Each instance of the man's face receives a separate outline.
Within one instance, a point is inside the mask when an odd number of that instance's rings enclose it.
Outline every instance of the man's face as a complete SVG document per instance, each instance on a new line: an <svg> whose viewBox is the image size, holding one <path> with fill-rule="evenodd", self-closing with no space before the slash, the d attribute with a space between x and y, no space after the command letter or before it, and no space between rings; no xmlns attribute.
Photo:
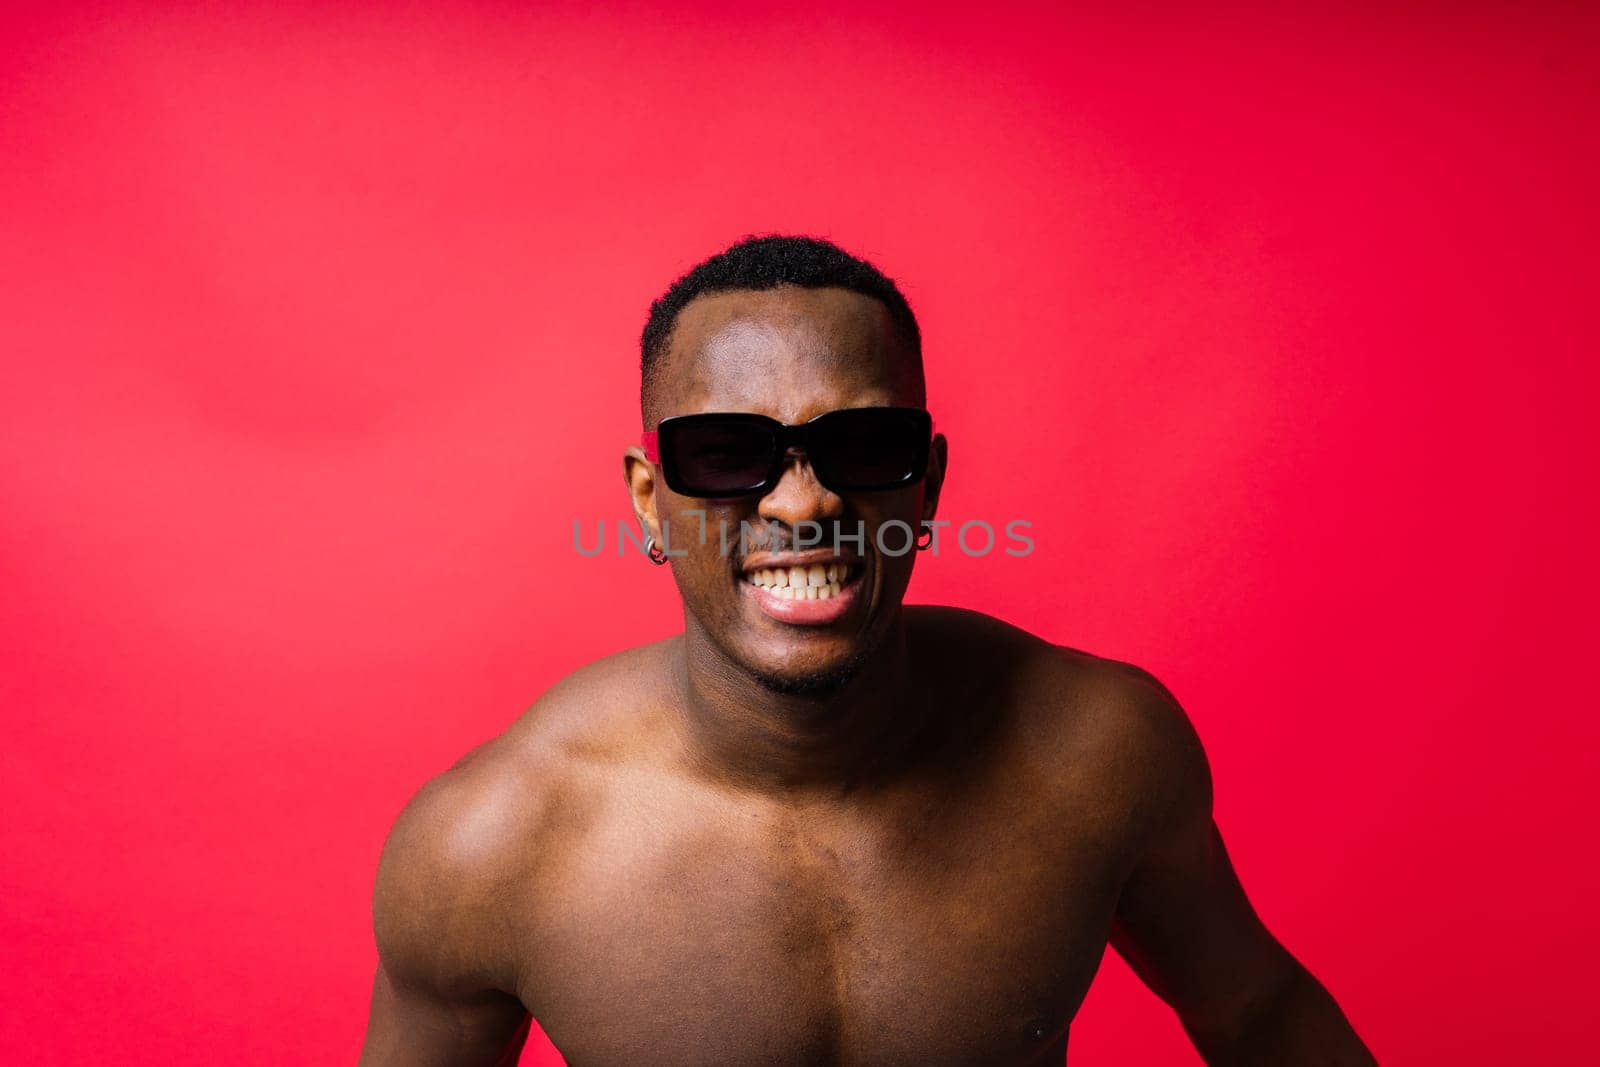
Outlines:
<svg viewBox="0 0 1600 1067"><path fill-rule="evenodd" d="M683 497L671 491L638 450L631 448L625 462L636 509L647 528L668 533L673 573L686 609L686 626L699 629L729 659L780 692L824 691L843 682L875 651L897 616L916 553L898 553L907 540L904 529L886 529L879 550L879 527L898 519L915 534L934 509L945 463L942 438L932 451L926 480L898 490L837 494L820 485L803 453L790 453L779 483L766 495L723 500ZM912 356L902 348L886 308L873 298L838 288L810 289L785 286L774 290L725 292L698 297L682 310L646 401L646 422L651 428L668 416L712 412L755 412L794 426L836 409L875 406L923 407L922 385ZM802 601L804 610L794 610L792 595L775 594L772 582L812 575L811 566L830 567L838 596ZM822 526L821 542L803 550L796 543L806 521ZM741 522L769 534L766 543L740 543ZM863 528L863 541L834 542L835 522L847 536Z"/></svg>

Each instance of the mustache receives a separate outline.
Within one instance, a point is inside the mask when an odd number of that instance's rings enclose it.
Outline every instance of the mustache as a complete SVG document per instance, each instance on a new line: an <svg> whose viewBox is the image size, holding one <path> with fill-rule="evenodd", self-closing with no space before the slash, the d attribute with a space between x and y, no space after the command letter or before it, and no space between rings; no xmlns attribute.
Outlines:
<svg viewBox="0 0 1600 1067"><path fill-rule="evenodd" d="M825 521L805 520L793 525L777 520L765 520L761 522L742 522L738 531L730 539L730 555L741 562L749 555L756 553L789 554L831 546L849 545L856 550L851 554L860 555L865 549L866 525L863 520L834 519Z"/></svg>
<svg viewBox="0 0 1600 1067"><path fill-rule="evenodd" d="M770 521L759 524L741 525L741 547L754 551L787 552L795 550L799 539L794 527L779 521ZM741 551L741 558L745 553Z"/></svg>

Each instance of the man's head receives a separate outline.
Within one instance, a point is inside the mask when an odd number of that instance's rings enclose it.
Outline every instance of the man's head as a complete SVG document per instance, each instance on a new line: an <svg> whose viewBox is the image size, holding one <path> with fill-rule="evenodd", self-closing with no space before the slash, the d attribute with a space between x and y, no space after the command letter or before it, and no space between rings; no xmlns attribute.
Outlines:
<svg viewBox="0 0 1600 1067"><path fill-rule="evenodd" d="M722 292L771 290L784 286L845 289L878 301L887 312L909 361L907 369L915 369L917 405L924 404L920 331L914 315L895 283L870 263L850 255L827 241L801 236L750 237L705 260L676 281L652 306L641 340L641 404L647 429L653 428L662 416L653 416L651 391L664 356L669 352L677 322L683 310L699 297Z"/></svg>
<svg viewBox="0 0 1600 1067"><path fill-rule="evenodd" d="M945 466L945 441L934 439L923 477L901 488L838 493L819 482L809 456L799 449L786 454L778 482L765 492L721 500L675 494L639 448L628 449L624 468L639 520L660 541L665 530L690 632L706 638L726 659L779 692L823 692L842 684L875 652L896 621L916 552L900 549L934 513ZM919 332L908 304L891 281L870 265L819 239L764 236L743 241L694 268L653 305L642 339L642 406L646 431L675 416L715 412L755 413L792 427L838 409L926 407ZM794 604L795 565L823 568L822 587ZM810 529L804 523L822 527L822 543L803 551L794 543ZM767 544L741 544L741 523L769 535ZM862 529L864 541L835 540L836 529L849 536Z"/></svg>

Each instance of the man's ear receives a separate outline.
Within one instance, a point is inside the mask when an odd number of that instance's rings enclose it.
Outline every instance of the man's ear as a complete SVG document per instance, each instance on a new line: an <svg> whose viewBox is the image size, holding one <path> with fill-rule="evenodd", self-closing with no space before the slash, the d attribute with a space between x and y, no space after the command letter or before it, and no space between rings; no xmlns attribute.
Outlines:
<svg viewBox="0 0 1600 1067"><path fill-rule="evenodd" d="M935 434L930 446L928 465L924 483L923 521L931 521L935 516L948 468L948 453L947 440L943 434Z"/></svg>
<svg viewBox="0 0 1600 1067"><path fill-rule="evenodd" d="M655 500L655 466L646 459L642 449L636 445L626 449L623 456L625 481L628 487L632 505L644 535L655 538L658 543L662 542Z"/></svg>

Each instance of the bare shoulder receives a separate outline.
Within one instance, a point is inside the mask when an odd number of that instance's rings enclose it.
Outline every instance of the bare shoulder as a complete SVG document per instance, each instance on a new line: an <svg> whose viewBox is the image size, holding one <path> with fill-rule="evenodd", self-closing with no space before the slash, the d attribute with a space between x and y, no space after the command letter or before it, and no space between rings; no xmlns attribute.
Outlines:
<svg viewBox="0 0 1600 1067"><path fill-rule="evenodd" d="M1068 782L1075 789L1087 783L1119 808L1125 817L1162 821L1178 811L1211 804L1211 777L1201 742L1186 712L1167 686L1148 670L1134 664L1051 642L994 617L961 608L916 608L925 626L939 631L952 656L990 674L986 689L1001 693L1046 781Z"/></svg>
<svg viewBox="0 0 1600 1067"><path fill-rule="evenodd" d="M400 813L384 845L374 892L374 923L380 957L392 980L462 997L485 989L515 989L514 961L504 950L507 912L521 893L536 892L540 873L570 845L572 827L578 822L594 762L623 752L631 735L620 727L649 699L649 681L663 654L658 644L631 649L588 664L558 681L498 736L476 747L420 788Z"/></svg>

